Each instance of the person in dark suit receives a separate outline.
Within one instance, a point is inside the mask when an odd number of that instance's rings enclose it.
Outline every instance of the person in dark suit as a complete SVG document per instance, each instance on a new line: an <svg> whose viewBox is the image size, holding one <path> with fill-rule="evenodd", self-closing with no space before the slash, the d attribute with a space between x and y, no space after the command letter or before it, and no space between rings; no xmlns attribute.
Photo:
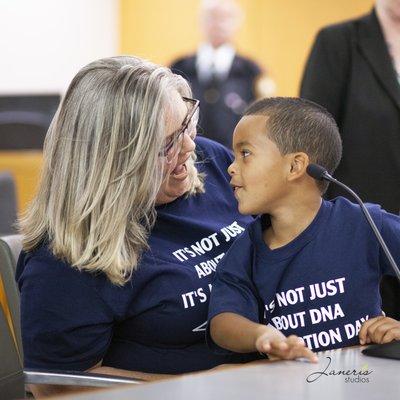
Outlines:
<svg viewBox="0 0 400 400"><path fill-rule="evenodd" d="M273 83L267 77L262 75L260 67L253 61L238 54L232 43L234 35L240 24L241 12L236 2L229 0L215 1L210 0L202 2L201 13L201 25L206 41L199 46L196 54L183 57L175 61L171 66L172 71L181 75L191 83L194 96L200 100L200 115L199 126L204 135L230 148L232 144L232 133L245 108L260 95L266 96L271 92L270 88Z"/></svg>
<svg viewBox="0 0 400 400"><path fill-rule="evenodd" d="M398 214L400 209L400 33L400 2L391 0L378 0L374 9L369 14L357 19L323 28L318 34L307 62L301 86L300 96L313 101L327 108L337 121L343 139L343 157L335 176L354 189L364 201L378 203L389 212ZM383 308L389 316L400 319L400 286L394 277L382 283ZM335 185L331 185L328 194L329 199L339 195L348 196Z"/></svg>

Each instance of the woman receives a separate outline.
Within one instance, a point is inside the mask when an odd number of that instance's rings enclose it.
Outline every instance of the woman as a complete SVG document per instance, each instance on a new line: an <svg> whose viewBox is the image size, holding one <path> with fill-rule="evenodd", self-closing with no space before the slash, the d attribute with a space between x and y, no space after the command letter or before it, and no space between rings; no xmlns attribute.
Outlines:
<svg viewBox="0 0 400 400"><path fill-rule="evenodd" d="M344 182L355 190L364 201L380 204L388 212L398 214L400 209L400 187L399 183L400 161L400 0L377 0L372 11L366 15L359 18L323 28L318 34L307 62L301 87L301 96L324 106L334 117L342 134L343 146L343 157L336 173L336 178ZM395 277L384 275L381 285L383 308L387 316L400 320L400 286ZM336 185L332 185L328 191L329 198L349 195Z"/></svg>
<svg viewBox="0 0 400 400"><path fill-rule="evenodd" d="M190 88L184 79L163 68L133 57L115 57L94 62L83 68L72 81L48 132L44 152L44 168L38 193L20 222L25 244L16 269L21 294L22 332L24 346L25 368L66 370L88 370L149 379L158 374L174 374L210 368L222 363L239 362L254 359L254 355L239 356L214 355L206 349L204 336L208 299L215 267L237 235L249 221L239 214L226 171L231 159L230 153L222 146L203 138L194 141L198 101L190 99ZM35 387L34 394L46 393L47 388Z"/></svg>

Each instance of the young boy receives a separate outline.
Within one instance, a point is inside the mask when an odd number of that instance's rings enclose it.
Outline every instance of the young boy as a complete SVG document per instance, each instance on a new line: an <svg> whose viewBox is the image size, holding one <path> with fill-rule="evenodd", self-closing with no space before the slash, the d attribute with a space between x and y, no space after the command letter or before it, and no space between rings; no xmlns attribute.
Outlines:
<svg viewBox="0 0 400 400"><path fill-rule="evenodd" d="M383 343L400 339L400 322L383 316L379 288L381 274L393 273L359 206L341 197L329 202L321 198L327 187L327 182L317 182L305 172L309 163L317 163L333 173L341 159L342 145L337 126L331 115L323 108L309 101L293 98L271 98L258 101L249 108L235 129L233 143L235 159L228 170L232 178L231 182L242 214L259 215L235 242L219 265L213 285L209 311L208 340L211 347L220 351L224 348L236 352L261 352L287 359L303 357L316 362L317 356L312 352L374 342ZM378 205L368 205L369 210L395 259L400 261L400 217L384 212Z"/></svg>

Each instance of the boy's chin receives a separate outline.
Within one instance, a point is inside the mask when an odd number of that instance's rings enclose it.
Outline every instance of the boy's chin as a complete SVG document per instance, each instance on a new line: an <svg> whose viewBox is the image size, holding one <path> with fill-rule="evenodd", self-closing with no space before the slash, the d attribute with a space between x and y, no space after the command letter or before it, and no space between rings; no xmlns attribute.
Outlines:
<svg viewBox="0 0 400 400"><path fill-rule="evenodd" d="M257 213L251 207L247 207L243 204L238 203L238 210L240 214L245 215L256 215Z"/></svg>

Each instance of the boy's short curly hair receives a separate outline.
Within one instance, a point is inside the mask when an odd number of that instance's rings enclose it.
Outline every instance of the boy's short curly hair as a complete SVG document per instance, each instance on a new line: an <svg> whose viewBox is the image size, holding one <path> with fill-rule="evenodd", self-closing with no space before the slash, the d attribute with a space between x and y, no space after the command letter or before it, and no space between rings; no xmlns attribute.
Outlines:
<svg viewBox="0 0 400 400"><path fill-rule="evenodd" d="M327 169L330 174L334 172L340 161L342 153L342 143L339 131L336 122L332 116L326 109L315 103L301 98L281 97L273 97L259 100L250 105L244 113L244 116L259 115L267 116L266 126L269 139L273 141L283 155L296 152L305 152L309 157L311 163L316 163ZM328 182L317 182L321 191L323 194L328 186Z"/></svg>

